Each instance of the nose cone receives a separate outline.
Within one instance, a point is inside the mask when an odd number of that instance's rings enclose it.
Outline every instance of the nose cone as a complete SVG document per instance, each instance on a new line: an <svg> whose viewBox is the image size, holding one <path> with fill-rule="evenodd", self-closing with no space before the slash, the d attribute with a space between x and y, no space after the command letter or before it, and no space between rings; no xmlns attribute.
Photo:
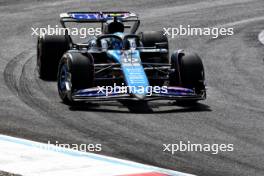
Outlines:
<svg viewBox="0 0 264 176"><path fill-rule="evenodd" d="M140 100L144 100L146 96L147 95L141 94L135 94L133 95L137 98L136 99Z"/></svg>

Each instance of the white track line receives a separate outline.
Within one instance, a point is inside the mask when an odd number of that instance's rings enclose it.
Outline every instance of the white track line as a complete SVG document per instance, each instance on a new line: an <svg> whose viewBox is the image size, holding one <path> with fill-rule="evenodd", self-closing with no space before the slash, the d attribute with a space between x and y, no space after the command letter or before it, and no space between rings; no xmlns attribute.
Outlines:
<svg viewBox="0 0 264 176"><path fill-rule="evenodd" d="M61 148L23 139L2 135L0 135L0 170L13 173L20 174L24 176L63 176L67 175L80 176L129 176L127 175L136 176L153 176L151 175L160 176L192 176L192 175L175 171L160 168L128 161L86 152L82 152L74 150Z"/></svg>
<svg viewBox="0 0 264 176"><path fill-rule="evenodd" d="M258 40L264 45L264 30L260 32L258 36Z"/></svg>
<svg viewBox="0 0 264 176"><path fill-rule="evenodd" d="M260 17L255 17L241 20L227 23L221 24L215 26L213 26L218 28L221 27L232 27L232 26L244 24L256 21L264 20L264 16L258 16Z"/></svg>
<svg viewBox="0 0 264 176"><path fill-rule="evenodd" d="M188 4L172 6L168 6L161 8L154 8L144 9L144 14L142 14L142 18L145 19L149 18L166 16L169 14L175 14L175 15L184 13L185 12L191 12L206 9L217 7L225 6L229 5L230 6L234 4L250 3L254 0L223 0L215 1L213 2L209 0L209 1L193 3L192 4Z"/></svg>
<svg viewBox="0 0 264 176"><path fill-rule="evenodd" d="M261 17L256 17L242 20L228 23L222 24L216 26L214 26L218 28L223 27L231 27L236 25L240 25L256 21L264 20L264 16L259 16ZM264 45L264 30L260 32L258 36L258 40Z"/></svg>

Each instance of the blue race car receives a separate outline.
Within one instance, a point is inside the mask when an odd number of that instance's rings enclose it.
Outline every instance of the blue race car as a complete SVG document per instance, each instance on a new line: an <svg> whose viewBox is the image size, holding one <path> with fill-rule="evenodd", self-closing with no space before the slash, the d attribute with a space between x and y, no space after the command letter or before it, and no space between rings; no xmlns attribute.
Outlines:
<svg viewBox="0 0 264 176"><path fill-rule="evenodd" d="M66 35L46 35L38 37L37 54L37 67L40 78L48 80L57 78L58 90L60 96L63 102L67 104L73 104L74 102L85 101L108 100L131 99L150 101L148 100L172 100L194 102L205 99L206 95L204 69L201 59L197 54L186 53L182 50L174 51L169 58L168 38L162 31L149 31L137 33L140 23L138 16L134 13L128 12L68 12L60 15L60 21L62 26L67 30L66 23L101 23L101 35L95 36L83 43L74 43L70 35L66 31ZM126 28L130 32L125 32Z"/></svg>

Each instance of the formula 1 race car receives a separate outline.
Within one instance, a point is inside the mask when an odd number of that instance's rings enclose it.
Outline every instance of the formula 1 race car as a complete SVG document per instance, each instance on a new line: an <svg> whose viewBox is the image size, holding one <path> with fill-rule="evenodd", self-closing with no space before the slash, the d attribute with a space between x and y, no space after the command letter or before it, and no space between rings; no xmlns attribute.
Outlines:
<svg viewBox="0 0 264 176"><path fill-rule="evenodd" d="M172 100L194 102L205 99L206 95L204 69L201 59L197 54L189 54L181 50L174 51L169 58L169 49L167 36L161 31L149 31L136 33L141 21L136 14L129 12L68 12L60 15L60 21L63 28L67 29L66 23L101 23L101 35L92 37L83 43L74 43L70 35L66 31L66 35L43 35L38 38L37 53L37 67L40 78L47 80L57 78L58 91L61 98L64 103L69 104L80 101L111 100L127 99L146 100ZM129 32L125 32L128 28Z"/></svg>

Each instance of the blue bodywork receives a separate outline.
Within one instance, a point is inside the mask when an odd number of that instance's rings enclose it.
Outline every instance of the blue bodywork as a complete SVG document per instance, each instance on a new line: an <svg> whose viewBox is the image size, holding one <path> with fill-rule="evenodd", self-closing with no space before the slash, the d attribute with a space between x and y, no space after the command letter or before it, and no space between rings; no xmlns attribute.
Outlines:
<svg viewBox="0 0 264 176"><path fill-rule="evenodd" d="M138 50L127 50L123 51L117 50L111 50L107 51L108 56L114 59L116 63L117 63L121 64L121 68L123 73L126 86L132 87L136 88L132 90L132 94L133 94L138 97L145 97L147 93L146 89L143 90L145 91L141 91L141 87L147 88L149 85L148 79L141 63L140 54Z"/></svg>
<svg viewBox="0 0 264 176"><path fill-rule="evenodd" d="M148 46L141 35L136 35L140 22L137 15L134 13L122 11L108 12L74 12L62 13L60 21L63 27L66 28L65 22L88 23L101 23L102 35L91 37L88 42L77 44L73 43L71 39L71 52L77 52L86 55L91 55L91 63L89 63L91 67L86 69L91 69L88 76L94 76L86 82L83 86L73 86L71 71L68 67L63 66L60 72L61 76L58 80L58 85L59 91L68 96L71 101L83 101L104 100L123 99L132 98L138 100L147 100L166 99L180 100L184 99L199 100L205 99L206 95L205 90L197 91L195 87L190 88L180 87L185 85L179 80L177 80L180 75L180 70L169 63L168 54L168 44L167 40L163 42L158 42L162 40L156 40L152 41L150 46ZM124 30L130 28L130 32L125 35ZM163 86L151 86L152 84L157 85L165 85ZM107 84L114 84L114 86L107 86ZM93 84L98 87L89 87ZM165 86L168 85L178 85L179 87L175 86ZM175 76L175 82L171 79ZM161 88L158 92L156 88ZM123 24L128 21L127 25ZM111 91L107 91L109 87ZM164 86L167 89L164 91ZM118 82L118 85L114 82Z"/></svg>
<svg viewBox="0 0 264 176"><path fill-rule="evenodd" d="M136 47L132 47L127 50L123 50L121 46L120 48L118 42L119 41L111 40L111 44L114 49L105 49L108 58L112 59L115 63L120 64L125 83L124 87L125 86L130 88L129 92L122 92L123 88L117 85L114 92L107 93L99 90L101 89L97 87L84 89L82 90L77 90L73 95L74 100L92 100L93 98L96 100L106 100L128 98L136 98L137 100L158 99L175 99L179 98L180 99L184 98L191 99L202 99L202 97L197 95L194 90L186 88L178 87L166 87L166 92L162 92L156 93L151 87L140 58L140 51ZM123 39L124 35L123 33L116 33L117 36Z"/></svg>

